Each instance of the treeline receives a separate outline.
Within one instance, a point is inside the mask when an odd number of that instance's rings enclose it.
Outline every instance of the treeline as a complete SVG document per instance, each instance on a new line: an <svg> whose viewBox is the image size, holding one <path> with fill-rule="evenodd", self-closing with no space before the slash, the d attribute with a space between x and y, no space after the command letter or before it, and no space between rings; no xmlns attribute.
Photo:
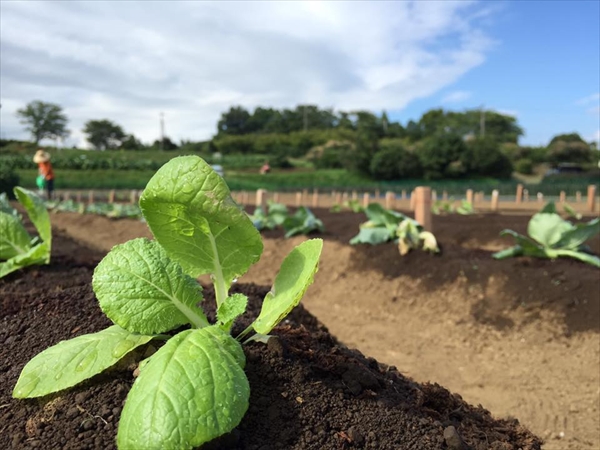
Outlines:
<svg viewBox="0 0 600 450"><path fill-rule="evenodd" d="M319 168L345 168L383 181L407 178L440 179L474 177L509 178L513 172L532 173L536 164L545 163L555 165L566 162L591 165L597 162L599 152L577 134L556 135L546 147L524 147L517 144L523 132L515 117L492 111L470 110L459 112L436 109L428 111L417 121L410 120L405 124L390 120L385 112L379 115L366 111L346 112L320 108L314 105L300 105L293 109L257 108L251 112L238 105L221 114L215 135L211 140L199 142L183 141L178 144L167 137L147 145L115 123L107 119L87 121L83 130L88 141L98 150L120 149L129 151L160 150L165 152L196 153L209 157L213 155L251 157L255 162L268 160L272 167L288 168L293 160L306 159ZM59 105L35 101L17 112L36 144L42 139L68 136L67 119ZM154 168L155 162L145 160L140 153L137 162L57 161L60 165L83 169L107 165L136 169ZM14 143L0 144L4 152L20 146Z"/></svg>

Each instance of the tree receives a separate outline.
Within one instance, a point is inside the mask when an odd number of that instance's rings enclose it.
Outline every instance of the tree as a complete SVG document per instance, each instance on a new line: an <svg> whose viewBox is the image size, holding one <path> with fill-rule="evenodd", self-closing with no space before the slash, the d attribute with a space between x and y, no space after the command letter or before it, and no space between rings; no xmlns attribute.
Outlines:
<svg viewBox="0 0 600 450"><path fill-rule="evenodd" d="M511 177L513 170L513 166L509 158L501 151L499 143L494 139L490 137L478 137L468 142L466 150L461 156L461 161L466 170L469 175L473 175L486 176L504 179Z"/></svg>
<svg viewBox="0 0 600 450"><path fill-rule="evenodd" d="M461 137L455 134L441 133L433 136L425 140L421 149L418 154L420 157L426 179L457 178L463 176L466 170L461 160L467 149L465 143Z"/></svg>
<svg viewBox="0 0 600 450"><path fill-rule="evenodd" d="M85 125L83 131L87 135L87 139L96 149L101 150L112 149L119 148L127 136L121 127L106 119L101 120L90 120Z"/></svg>
<svg viewBox="0 0 600 450"><path fill-rule="evenodd" d="M179 148L177 144L172 141L169 137L165 136L162 141L162 147L161 144L161 140L159 139L155 140L153 144L153 147L157 149L161 149L165 151L170 151L175 150Z"/></svg>
<svg viewBox="0 0 600 450"><path fill-rule="evenodd" d="M384 139L380 141L380 148L374 155L370 163L370 172L373 177L378 180L393 180L411 178L419 178L422 174L422 168L421 163L417 155L407 150L399 139Z"/></svg>
<svg viewBox="0 0 600 450"><path fill-rule="evenodd" d="M250 113L244 108L240 106L236 107L231 107L230 110L222 114L217 126L218 130L218 134L237 135L248 133L248 122L250 118Z"/></svg>
<svg viewBox="0 0 600 450"><path fill-rule="evenodd" d="M30 132L36 145L42 140L46 138L53 139L63 138L68 136L69 132L66 128L67 120L67 116L63 113L62 108L58 105L37 100L27 104L25 108L17 110L16 115L21 118L20 122L24 125L27 125L26 130Z"/></svg>
<svg viewBox="0 0 600 450"><path fill-rule="evenodd" d="M141 141L136 138L133 134L129 134L122 140L120 148L123 150L140 150L144 148L144 146Z"/></svg>

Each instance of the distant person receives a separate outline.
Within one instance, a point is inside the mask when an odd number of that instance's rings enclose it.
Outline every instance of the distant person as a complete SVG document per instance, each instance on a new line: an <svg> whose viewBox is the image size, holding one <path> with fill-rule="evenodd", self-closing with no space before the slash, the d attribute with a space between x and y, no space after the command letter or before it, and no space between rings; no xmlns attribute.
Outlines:
<svg viewBox="0 0 600 450"><path fill-rule="evenodd" d="M268 161L265 161L265 162L261 168L260 169L260 174L264 174L262 175L269 173L271 169L269 164Z"/></svg>
<svg viewBox="0 0 600 450"><path fill-rule="evenodd" d="M38 179L41 183L37 185L42 187L41 188L46 190L47 199L49 200L53 198L54 182L54 174L51 162L50 161L50 154L42 149L38 149L36 153L33 158L34 163L38 164L38 173L39 171Z"/></svg>

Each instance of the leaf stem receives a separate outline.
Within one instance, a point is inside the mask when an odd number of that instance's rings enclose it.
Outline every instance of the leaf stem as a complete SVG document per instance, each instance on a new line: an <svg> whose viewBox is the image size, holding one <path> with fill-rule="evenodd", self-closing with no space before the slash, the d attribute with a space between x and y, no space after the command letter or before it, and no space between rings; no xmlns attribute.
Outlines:
<svg viewBox="0 0 600 450"><path fill-rule="evenodd" d="M215 239L212 234L207 234L210 240L212 251L213 251L215 264L214 265L214 273L212 279L215 288L215 292L216 304L217 308L224 302L227 297L228 289L223 274Z"/></svg>

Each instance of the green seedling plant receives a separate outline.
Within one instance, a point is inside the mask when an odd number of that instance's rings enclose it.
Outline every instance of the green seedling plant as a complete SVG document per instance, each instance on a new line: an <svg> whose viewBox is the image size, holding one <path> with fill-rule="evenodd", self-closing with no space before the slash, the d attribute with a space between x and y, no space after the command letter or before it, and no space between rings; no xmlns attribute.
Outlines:
<svg viewBox="0 0 600 450"><path fill-rule="evenodd" d="M368 220L360 225L360 229L358 234L350 240L350 244L355 245L361 243L366 243L375 245L390 241L397 241L400 254L403 256L413 249L422 248L423 250L435 253L439 253L439 249L436 238L431 232L425 231L419 223L413 219L403 214L396 211L386 209L378 203L372 203L365 210Z"/></svg>
<svg viewBox="0 0 600 450"><path fill-rule="evenodd" d="M461 205L455 209L458 214L465 215L470 215L474 213L475 211L472 203L466 200L461 200Z"/></svg>
<svg viewBox="0 0 600 450"><path fill-rule="evenodd" d="M455 212L453 204L454 200L452 198L449 200L438 200L433 203L432 208L432 213L436 215L445 214L450 214Z"/></svg>
<svg viewBox="0 0 600 450"><path fill-rule="evenodd" d="M242 342L268 340L268 334L298 303L313 280L322 248L322 239L308 240L293 249L283 262L271 290L264 299L260 315L237 337L231 335L234 321L245 312L248 299L244 294L228 294L232 283L260 258L263 248L260 235L244 211L233 201L226 183L205 161L196 156L183 156L168 161L150 180L140 199L141 210L155 239L135 239L114 247L94 270L92 285L101 309L114 324L107 329L58 343L34 357L24 368L13 391L13 396L19 398L39 397L71 387L111 367L127 354L151 341L167 341L155 353L140 363L139 373L127 397L118 426L117 443L118 449L191 449L230 431L239 424L248 408L250 386L244 371L245 359ZM217 314L216 323L210 323L199 304L203 299L200 286L195 279L201 275L209 275L215 287Z"/></svg>
<svg viewBox="0 0 600 450"><path fill-rule="evenodd" d="M285 220L289 215L287 207L283 204L270 201L267 202L267 212L265 213L264 209L260 206L256 208L253 214L249 216L253 224L259 231L265 229L272 230L279 226L282 226Z"/></svg>
<svg viewBox="0 0 600 450"><path fill-rule="evenodd" d="M499 235L515 237L516 245L491 255L496 259L504 259L509 257L522 256L555 259L561 257L570 257L600 268L600 257L588 253L589 249L583 244L589 239L600 233L600 217L586 223L574 224L564 219L558 214L554 203L550 201L540 212L535 214L528 223L527 233L529 237L521 235L510 229L503 230Z"/></svg>
<svg viewBox="0 0 600 450"><path fill-rule="evenodd" d="M316 217L309 208L302 206L301 205L293 215L287 217L283 222L282 226L286 232L284 236L287 238L300 234L307 235L313 232L324 232L324 226L321 220Z"/></svg>
<svg viewBox="0 0 600 450"><path fill-rule="evenodd" d="M12 208L5 197L0 202L0 262L0 278L22 268L33 265L49 264L50 260L52 235L49 215L42 199L32 192L21 187L15 187L14 192L17 200L24 208L39 235L32 238L25 228L17 211Z"/></svg>
<svg viewBox="0 0 600 450"><path fill-rule="evenodd" d="M359 201L355 199L349 199L351 200L344 201L341 205L336 203L331 207L330 212L336 213L340 212L345 209L349 210L353 212L358 213L364 212L365 208L361 205Z"/></svg>

